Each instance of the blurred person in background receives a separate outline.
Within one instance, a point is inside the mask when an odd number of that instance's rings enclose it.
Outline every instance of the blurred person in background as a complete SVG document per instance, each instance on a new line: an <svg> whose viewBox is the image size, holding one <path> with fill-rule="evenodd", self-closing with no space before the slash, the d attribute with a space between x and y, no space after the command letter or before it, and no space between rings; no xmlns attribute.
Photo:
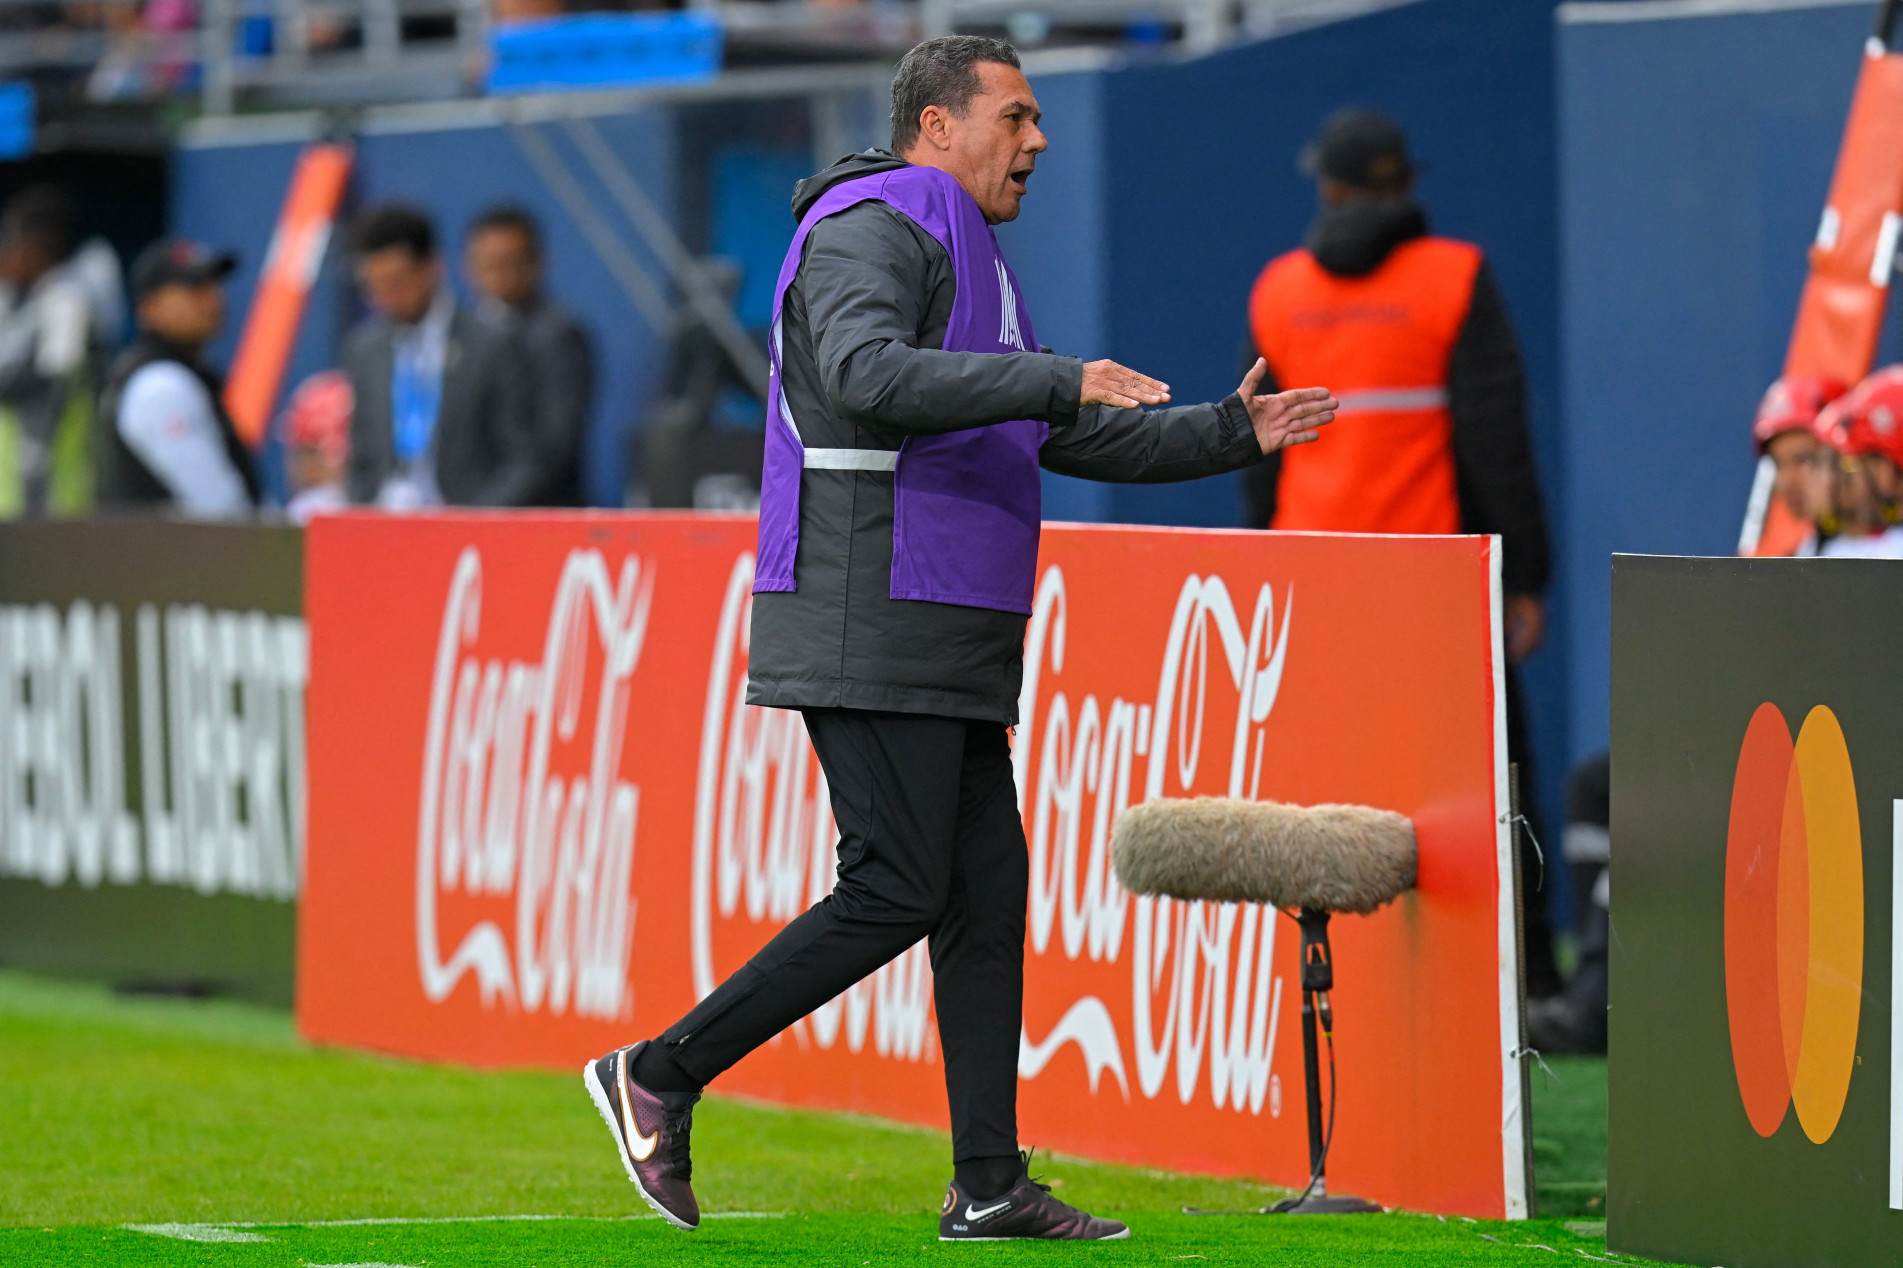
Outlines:
<svg viewBox="0 0 1903 1268"><path fill-rule="evenodd" d="M92 101L125 101L157 98L186 87L197 62L196 34L199 24L196 0L145 0L141 3L109 1L99 7L109 38L106 52L87 77L85 95Z"/></svg>
<svg viewBox="0 0 1903 1268"><path fill-rule="evenodd" d="M308 376L294 391L280 420L279 429L287 460L287 475L292 495L286 506L286 517L301 525L317 514L346 508L345 474L354 397L348 377L342 371L330 370Z"/></svg>
<svg viewBox="0 0 1903 1268"><path fill-rule="evenodd" d="M1903 364L1878 370L1819 412L1814 429L1835 450L1837 460L1833 483L1833 507L1839 533L1820 544L1818 555L1833 558L1903 558L1903 505L1903 471Z"/></svg>
<svg viewBox="0 0 1903 1268"><path fill-rule="evenodd" d="M549 300L544 291L544 248L538 223L522 209L507 205L489 208L472 222L465 240L465 275L482 316L515 337L522 346L532 378L531 398L536 412L539 436L538 458L545 476L533 499L538 506L583 506L582 453L593 402L595 368L592 341L586 328L567 309Z"/></svg>
<svg viewBox="0 0 1903 1268"><path fill-rule="evenodd" d="M80 241L75 209L68 194L58 186L36 184L17 193L0 212L0 410L0 516L82 513L92 505L94 465L91 443L96 376L120 338L126 319L118 256L102 238Z"/></svg>
<svg viewBox="0 0 1903 1268"><path fill-rule="evenodd" d="M226 311L224 283L236 266L236 256L184 240L163 240L146 249L135 262L132 277L138 335L112 365L101 398L99 504L109 510L170 508L193 518L228 519L249 515L258 505L260 490L252 459L222 405L222 381L202 358L203 349L222 329Z"/></svg>
<svg viewBox="0 0 1903 1268"><path fill-rule="evenodd" d="M1580 763L1569 775L1566 792L1566 822L1562 836L1562 849L1572 880L1579 959L1574 974L1561 995L1528 1001L1527 1018L1528 1045L1541 1052L1604 1054L1607 1049L1609 986L1609 867L1611 843L1609 828L1610 755L1603 752Z"/></svg>
<svg viewBox="0 0 1903 1268"><path fill-rule="evenodd" d="M341 358L354 398L346 486L350 501L399 511L439 505L506 507L532 505L545 483L545 466L530 396L531 376L518 340L458 302L447 285L433 225L423 212L403 204L387 204L364 211L351 230L357 280L372 315L347 335Z"/></svg>
<svg viewBox="0 0 1903 1268"><path fill-rule="evenodd" d="M567 11L563 0L493 0L490 9L492 21L499 25L540 20L561 16Z"/></svg>
<svg viewBox="0 0 1903 1268"><path fill-rule="evenodd" d="M1820 375L1787 375L1774 382L1764 395L1754 420L1753 435L1761 456L1771 457L1775 468L1773 493L1795 517L1813 528L1793 554L1812 557L1837 530L1833 507L1833 472L1836 465L1836 451L1814 428L1821 410L1844 394L1844 385Z"/></svg>
<svg viewBox="0 0 1903 1268"><path fill-rule="evenodd" d="M1516 666L1532 654L1543 639L1550 548L1527 422L1526 389L1517 345L1503 297L1479 246L1429 235L1427 215L1413 197L1416 171L1400 128L1377 111L1350 108L1331 115L1301 157L1301 168L1317 181L1320 210L1302 247L1274 259L1261 273L1251 294L1245 366L1262 356L1270 370L1263 391L1288 383L1327 382L1341 399L1340 417L1320 443L1274 454L1243 474L1248 524L1259 528L1381 533L1497 533L1502 537L1509 753L1518 764L1530 820L1534 779ZM1533 995L1551 994L1561 987L1544 900L1526 903L1527 979ZM1543 876L1535 823L1521 846L1529 893L1539 893Z"/></svg>
<svg viewBox="0 0 1903 1268"><path fill-rule="evenodd" d="M636 446L632 446L628 506L739 511L757 511L764 452L764 402L755 397L747 372L735 362L730 351L695 306L676 324L666 356L661 388L649 406ZM740 262L730 257L706 256L699 261L702 277L724 308L732 308L745 274Z"/></svg>

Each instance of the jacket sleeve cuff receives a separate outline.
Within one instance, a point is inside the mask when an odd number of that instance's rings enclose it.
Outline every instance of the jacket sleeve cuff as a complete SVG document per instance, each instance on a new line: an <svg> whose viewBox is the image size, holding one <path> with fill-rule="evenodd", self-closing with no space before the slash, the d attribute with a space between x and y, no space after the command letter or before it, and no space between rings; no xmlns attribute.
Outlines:
<svg viewBox="0 0 1903 1268"><path fill-rule="evenodd" d="M1252 466L1260 462L1267 456L1262 451L1246 406L1239 393L1233 393L1217 404L1217 411L1222 423L1226 451L1232 454L1238 468Z"/></svg>
<svg viewBox="0 0 1903 1268"><path fill-rule="evenodd" d="M1076 423L1080 412L1080 401L1082 389L1082 363L1078 358L1063 356L1052 356L1052 380L1051 395L1046 414L1046 420L1051 427L1068 427Z"/></svg>

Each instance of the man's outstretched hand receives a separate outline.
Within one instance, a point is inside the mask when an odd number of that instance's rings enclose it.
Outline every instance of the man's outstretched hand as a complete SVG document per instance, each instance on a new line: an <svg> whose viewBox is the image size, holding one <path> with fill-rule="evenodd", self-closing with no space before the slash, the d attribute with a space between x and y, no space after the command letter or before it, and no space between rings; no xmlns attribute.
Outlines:
<svg viewBox="0 0 1903 1268"><path fill-rule="evenodd" d="M1318 428L1332 421L1339 403L1326 388L1300 388L1269 395L1257 395L1256 390L1267 370L1266 360L1258 358L1238 389L1248 411L1263 453L1267 454L1294 445L1312 442L1318 438Z"/></svg>
<svg viewBox="0 0 1903 1268"><path fill-rule="evenodd" d="M1086 407L1095 404L1124 408L1139 408L1167 403L1170 399L1168 385L1107 359L1084 364L1080 405Z"/></svg>

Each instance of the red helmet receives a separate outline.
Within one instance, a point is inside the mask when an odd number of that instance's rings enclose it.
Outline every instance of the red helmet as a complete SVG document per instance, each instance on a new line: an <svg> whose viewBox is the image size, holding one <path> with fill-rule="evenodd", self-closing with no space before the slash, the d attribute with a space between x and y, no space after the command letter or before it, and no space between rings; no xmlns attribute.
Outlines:
<svg viewBox="0 0 1903 1268"><path fill-rule="evenodd" d="M348 447L350 423L354 407L354 396L350 381L343 372L332 370L314 374L304 380L293 393L286 408L282 424L284 443L295 448L314 448L334 457L341 457Z"/></svg>
<svg viewBox="0 0 1903 1268"><path fill-rule="evenodd" d="M1854 456L1877 454L1903 467L1903 365L1893 365L1876 371L1820 412L1816 425L1817 433L1842 452Z"/></svg>
<svg viewBox="0 0 1903 1268"><path fill-rule="evenodd" d="M1761 454L1772 439L1787 432L1814 428L1824 407L1844 394L1844 385L1823 375L1813 374L1791 374L1778 379L1767 390L1759 406L1754 423L1753 438Z"/></svg>

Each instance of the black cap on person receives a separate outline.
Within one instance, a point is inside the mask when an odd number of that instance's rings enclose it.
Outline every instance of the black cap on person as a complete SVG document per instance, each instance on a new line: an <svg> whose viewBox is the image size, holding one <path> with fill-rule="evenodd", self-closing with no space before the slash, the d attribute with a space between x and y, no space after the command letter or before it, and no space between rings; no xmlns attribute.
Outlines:
<svg viewBox="0 0 1903 1268"><path fill-rule="evenodd" d="M1378 111L1364 108L1348 108L1332 113L1300 155L1300 169L1310 176L1325 177L1357 189L1389 191L1405 188L1417 170L1408 155L1406 139L1399 126Z"/></svg>
<svg viewBox="0 0 1903 1268"><path fill-rule="evenodd" d="M135 260L130 277L133 299L139 300L166 286L177 284L197 286L224 280L237 268L238 260L234 252L214 251L198 243L183 239L163 239L146 248Z"/></svg>

